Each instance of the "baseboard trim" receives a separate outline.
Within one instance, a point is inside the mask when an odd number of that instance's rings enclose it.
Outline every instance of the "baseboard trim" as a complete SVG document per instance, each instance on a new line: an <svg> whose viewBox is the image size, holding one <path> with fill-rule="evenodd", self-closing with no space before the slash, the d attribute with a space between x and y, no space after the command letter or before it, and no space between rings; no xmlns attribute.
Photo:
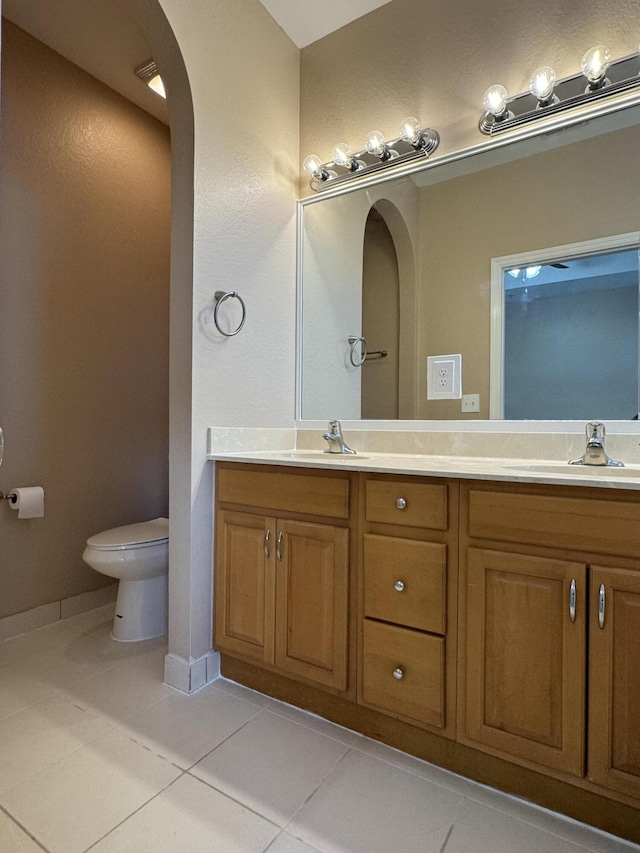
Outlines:
<svg viewBox="0 0 640 853"><path fill-rule="evenodd" d="M220 655L212 650L196 660L190 661L172 653L166 654L165 659L164 680L167 685L185 694L193 694L220 676Z"/></svg>
<svg viewBox="0 0 640 853"><path fill-rule="evenodd" d="M112 602L116 600L118 582L88 592L82 593L1 618L0 619L0 642L50 625L70 617L96 608Z"/></svg>

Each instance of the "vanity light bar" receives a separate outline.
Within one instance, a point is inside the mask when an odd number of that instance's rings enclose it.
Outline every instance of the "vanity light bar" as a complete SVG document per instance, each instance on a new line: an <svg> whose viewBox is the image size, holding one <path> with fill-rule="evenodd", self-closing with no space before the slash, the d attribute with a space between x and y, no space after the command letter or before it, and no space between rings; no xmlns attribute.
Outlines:
<svg viewBox="0 0 640 853"><path fill-rule="evenodd" d="M485 110L479 122L479 129L486 135L495 135L555 114L605 99L613 95L640 87L640 61L637 53L610 62L607 47L597 46L587 51L582 60L582 72L555 82L554 70L547 66L537 69L531 76L529 92L509 98L504 87L496 85L486 90L483 101Z"/></svg>
<svg viewBox="0 0 640 853"><path fill-rule="evenodd" d="M370 132L363 150L353 154L345 144L336 145L333 152L333 160L323 164L317 156L311 155L306 158L303 164L304 169L310 173L312 189L319 191L351 179L368 175L380 170L428 157L437 149L440 139L438 132L429 128L422 128L416 119L410 117L403 120L400 136L387 142L378 131Z"/></svg>

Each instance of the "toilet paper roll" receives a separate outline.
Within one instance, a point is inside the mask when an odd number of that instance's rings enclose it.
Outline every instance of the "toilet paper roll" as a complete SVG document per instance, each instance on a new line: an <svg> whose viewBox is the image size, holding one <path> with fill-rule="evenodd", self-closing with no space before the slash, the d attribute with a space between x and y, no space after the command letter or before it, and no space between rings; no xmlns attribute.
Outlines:
<svg viewBox="0 0 640 853"><path fill-rule="evenodd" d="M11 508L18 511L18 518L38 518L44 516L44 489L40 486L13 488L10 493L16 496L9 503Z"/></svg>

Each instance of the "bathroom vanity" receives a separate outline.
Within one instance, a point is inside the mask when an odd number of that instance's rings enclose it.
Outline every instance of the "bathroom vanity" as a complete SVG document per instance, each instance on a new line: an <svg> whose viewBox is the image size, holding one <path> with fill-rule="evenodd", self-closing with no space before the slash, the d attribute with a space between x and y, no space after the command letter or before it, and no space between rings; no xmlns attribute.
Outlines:
<svg viewBox="0 0 640 853"><path fill-rule="evenodd" d="M374 455L330 460L320 454L290 452L216 456L215 648L222 653L222 674L447 768L532 800L640 842L640 471L571 473L567 467L463 460Z"/></svg>

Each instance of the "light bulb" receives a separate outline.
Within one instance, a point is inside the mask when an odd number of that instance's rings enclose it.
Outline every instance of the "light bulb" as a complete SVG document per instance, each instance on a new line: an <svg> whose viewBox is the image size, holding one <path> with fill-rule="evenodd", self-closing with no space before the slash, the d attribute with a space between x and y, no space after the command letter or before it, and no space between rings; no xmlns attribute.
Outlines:
<svg viewBox="0 0 640 853"><path fill-rule="evenodd" d="M503 116L507 109L507 90L502 86L498 84L490 87L485 91L483 98L483 104L486 111L492 114L497 118Z"/></svg>
<svg viewBox="0 0 640 853"><path fill-rule="evenodd" d="M381 133L377 131L373 131L368 136L365 143L365 148L371 155L383 158L388 151L385 139Z"/></svg>
<svg viewBox="0 0 640 853"><path fill-rule="evenodd" d="M413 145L417 143L420 140L422 128L418 120L413 117L407 117L401 122L400 133L402 139Z"/></svg>
<svg viewBox="0 0 640 853"><path fill-rule="evenodd" d="M529 80L529 91L543 104L549 102L552 96L556 78L554 70L548 66L542 66L534 71Z"/></svg>
<svg viewBox="0 0 640 853"><path fill-rule="evenodd" d="M540 274L541 266L532 266L525 269L525 274L527 279L531 279L536 277Z"/></svg>
<svg viewBox="0 0 640 853"><path fill-rule="evenodd" d="M332 154L333 160L336 165L351 169L352 169L355 161L354 160L351 150L348 145L341 143L335 146Z"/></svg>
<svg viewBox="0 0 640 853"><path fill-rule="evenodd" d="M603 82L608 68L610 64L610 53L607 47L600 45L592 48L585 53L581 62L581 68L582 72L592 86Z"/></svg>
<svg viewBox="0 0 640 853"><path fill-rule="evenodd" d="M307 171L314 177L318 178L321 177L323 171L321 159L315 155L308 155L303 162L303 168Z"/></svg>

